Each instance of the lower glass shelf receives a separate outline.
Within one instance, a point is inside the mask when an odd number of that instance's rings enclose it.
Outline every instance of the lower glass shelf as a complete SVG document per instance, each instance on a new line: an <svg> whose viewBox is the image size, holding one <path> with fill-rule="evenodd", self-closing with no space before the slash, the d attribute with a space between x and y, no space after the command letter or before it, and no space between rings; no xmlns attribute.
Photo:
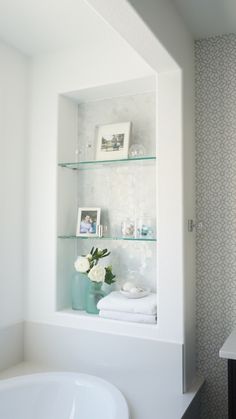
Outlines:
<svg viewBox="0 0 236 419"><path fill-rule="evenodd" d="M152 242L156 242L157 240L156 238L142 237L134 238L136 237L114 237L110 236L106 237L91 236L87 237L83 236L65 235L59 235L58 238L61 239L78 239L87 240L85 239L94 240L117 240L136 241L141 241Z"/></svg>

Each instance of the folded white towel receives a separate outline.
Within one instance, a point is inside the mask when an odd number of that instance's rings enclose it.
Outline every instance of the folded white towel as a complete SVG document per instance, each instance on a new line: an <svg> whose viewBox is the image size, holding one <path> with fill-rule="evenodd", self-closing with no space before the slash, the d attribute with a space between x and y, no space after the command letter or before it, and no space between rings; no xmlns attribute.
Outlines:
<svg viewBox="0 0 236 419"><path fill-rule="evenodd" d="M152 293L142 298L134 299L129 299L123 295L118 291L114 291L99 301L97 307L100 310L105 310L130 313L137 313L151 315L155 315L157 312L157 301L156 294Z"/></svg>
<svg viewBox="0 0 236 419"><path fill-rule="evenodd" d="M104 318L105 318L124 321L131 322L154 324L158 321L156 315L150 315L135 313L130 313L122 312L107 310L100 310L99 315L100 316Z"/></svg>

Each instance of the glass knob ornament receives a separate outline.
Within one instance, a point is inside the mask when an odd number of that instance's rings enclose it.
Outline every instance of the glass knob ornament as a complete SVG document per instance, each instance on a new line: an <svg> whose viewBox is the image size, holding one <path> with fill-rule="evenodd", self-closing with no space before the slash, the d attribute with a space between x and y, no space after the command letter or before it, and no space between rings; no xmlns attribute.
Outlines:
<svg viewBox="0 0 236 419"><path fill-rule="evenodd" d="M144 146L140 144L134 144L130 146L129 151L129 158L136 158L141 157L145 155L146 151Z"/></svg>

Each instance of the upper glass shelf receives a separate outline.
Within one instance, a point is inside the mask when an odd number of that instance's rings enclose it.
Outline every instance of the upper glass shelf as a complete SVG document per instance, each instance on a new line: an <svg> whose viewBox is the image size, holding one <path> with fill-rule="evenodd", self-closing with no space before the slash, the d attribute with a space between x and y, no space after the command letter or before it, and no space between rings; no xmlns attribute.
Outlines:
<svg viewBox="0 0 236 419"><path fill-rule="evenodd" d="M135 158L131 158L115 160L98 160L90 161L72 162L68 162L58 163L58 166L71 169L74 170L83 170L91 168L93 168L101 166L109 166L123 164L138 162L151 163L156 161L156 157L154 156L143 156L141 157Z"/></svg>
<svg viewBox="0 0 236 419"><path fill-rule="evenodd" d="M122 237L124 236L118 237L110 237L112 236L105 237L101 237L95 236L93 237L69 235L59 235L58 238L61 239L80 239L85 240L83 239L102 240L117 240L136 241L140 241L155 242L157 241L156 238L144 237L146 236L136 238L134 237Z"/></svg>

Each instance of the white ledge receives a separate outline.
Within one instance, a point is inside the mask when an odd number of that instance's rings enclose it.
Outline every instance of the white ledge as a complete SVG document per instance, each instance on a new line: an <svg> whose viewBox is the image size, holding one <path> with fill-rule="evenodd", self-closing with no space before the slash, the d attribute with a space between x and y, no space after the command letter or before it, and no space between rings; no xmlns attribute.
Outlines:
<svg viewBox="0 0 236 419"><path fill-rule="evenodd" d="M236 329L233 330L233 331L226 340L219 352L219 356L222 358L236 360Z"/></svg>

